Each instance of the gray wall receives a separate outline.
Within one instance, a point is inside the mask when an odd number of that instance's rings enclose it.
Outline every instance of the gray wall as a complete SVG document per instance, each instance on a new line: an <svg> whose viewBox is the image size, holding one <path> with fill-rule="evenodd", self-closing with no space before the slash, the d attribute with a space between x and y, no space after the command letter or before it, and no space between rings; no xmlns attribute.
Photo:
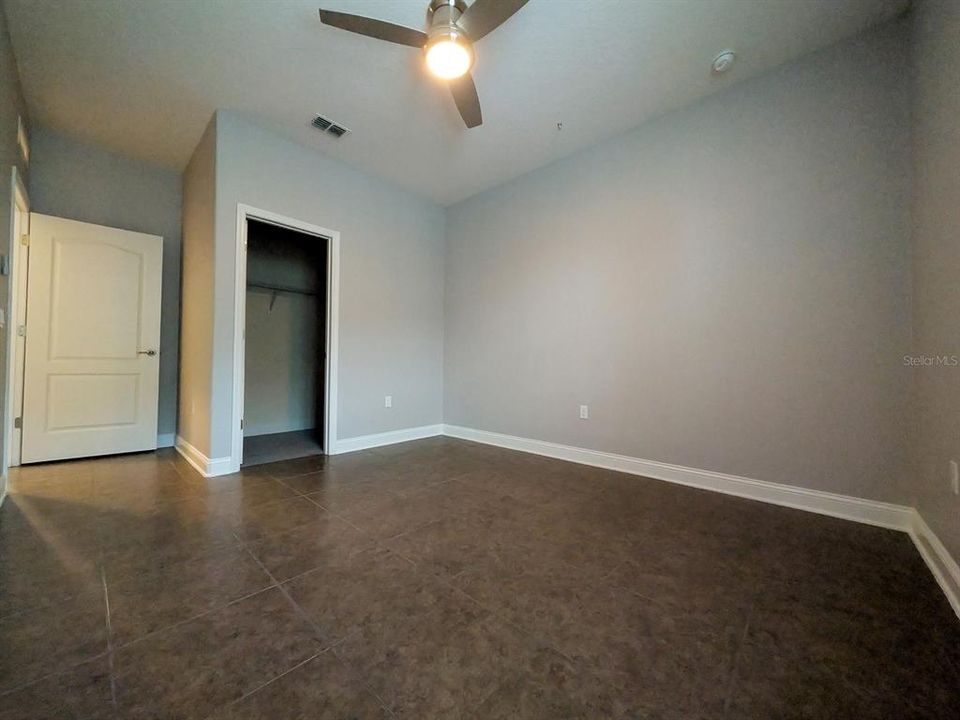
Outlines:
<svg viewBox="0 0 960 720"><path fill-rule="evenodd" d="M914 42L916 80L914 126L915 170L914 216L915 354L919 356L960 356L960 173L960 4L954 0L936 0L917 4ZM955 559L960 557L960 499L949 490L948 460L960 460L960 367L932 367L917 369L917 432L916 478L912 501Z"/></svg>
<svg viewBox="0 0 960 720"><path fill-rule="evenodd" d="M216 124L214 118L208 125L183 174L182 265L179 377L178 436L209 457L211 432L211 401L214 311L213 292L215 265L214 242L216 155Z"/></svg>
<svg viewBox="0 0 960 720"><path fill-rule="evenodd" d="M158 433L162 435L173 434L176 428L177 408L177 377L180 292L181 200L181 178L178 172L122 157L54 132L39 128L32 133L31 174L29 188L32 211L91 223L162 236L164 240L163 263L159 414Z"/></svg>
<svg viewBox="0 0 960 720"><path fill-rule="evenodd" d="M16 165L22 174L23 183L27 183L26 168L21 159L17 139L18 117L22 116L27 121L26 111L3 8L0 3L0 254L9 256L11 239L9 229L11 225L10 210L13 200L11 196L11 168ZM7 395L6 380L7 365L6 354L12 325L9 319L0 335L0 408L5 408ZM0 276L0 308L9 317L8 297L9 285L8 276ZM0 502L6 491L6 477L0 477ZM0 466L5 465L3 443L0 443ZM5 426L4 413L0 412L0 420Z"/></svg>
<svg viewBox="0 0 960 720"><path fill-rule="evenodd" d="M760 479L888 501L903 501L909 385L902 357L910 349L909 204L910 152L906 27L901 22L799 61L452 207L448 215L445 311L445 422ZM591 420L578 420L580 403L590 404Z"/></svg>
<svg viewBox="0 0 960 720"><path fill-rule="evenodd" d="M217 112L215 313L210 457L224 457L230 454L237 203L242 203L341 232L338 435L339 439L442 422L444 217L442 208L362 173L330 157L281 138L229 112ZM384 408L383 395L393 395L393 408Z"/></svg>

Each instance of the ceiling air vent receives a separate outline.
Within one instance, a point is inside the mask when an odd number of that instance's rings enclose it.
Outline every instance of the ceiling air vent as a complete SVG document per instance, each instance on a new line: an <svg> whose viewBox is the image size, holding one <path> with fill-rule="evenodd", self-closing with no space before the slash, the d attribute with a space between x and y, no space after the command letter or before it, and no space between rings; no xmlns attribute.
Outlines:
<svg viewBox="0 0 960 720"><path fill-rule="evenodd" d="M350 132L350 130L322 116L318 115L312 120L312 126L323 132L328 133L338 138L339 138Z"/></svg>

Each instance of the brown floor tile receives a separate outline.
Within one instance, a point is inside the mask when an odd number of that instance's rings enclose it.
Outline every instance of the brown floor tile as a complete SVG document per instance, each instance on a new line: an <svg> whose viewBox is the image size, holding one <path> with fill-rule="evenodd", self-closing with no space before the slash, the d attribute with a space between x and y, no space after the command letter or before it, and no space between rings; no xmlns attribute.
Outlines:
<svg viewBox="0 0 960 720"><path fill-rule="evenodd" d="M427 573L421 572L410 562L387 550L373 549L355 554L343 562L325 567L297 577L285 584L294 601L303 608L322 634L325 646L334 643L368 625L375 624L380 627L430 613L442 608L455 608L466 613L479 613L480 609L471 602Z"/></svg>
<svg viewBox="0 0 960 720"><path fill-rule="evenodd" d="M959 717L960 624L909 539L901 533L479 444L439 437L354 453L263 465L221 478L204 479L171 451L18 468L11 473L11 494L0 510L0 717L112 717L110 662L121 718L288 717L625 718L701 720L727 718L953 718ZM108 653L104 576L111 606L113 653ZM284 584L266 589L271 573Z"/></svg>
<svg viewBox="0 0 960 720"><path fill-rule="evenodd" d="M121 718L204 718L217 708L234 701L313 656L320 648L311 628L278 589L273 588L121 648L114 656L118 702Z"/></svg>
<svg viewBox="0 0 960 720"><path fill-rule="evenodd" d="M249 508L266 503L285 499L295 496L297 492L285 484L264 475L249 471L245 471L237 474L205 479L204 493L208 506L214 511L223 506L234 508L238 506Z"/></svg>
<svg viewBox="0 0 960 720"><path fill-rule="evenodd" d="M922 718L957 717L960 713L960 697L955 679L960 671L960 630L949 625L941 626L937 635L949 641L941 646L917 627L918 618L899 615L882 619L873 610L857 608L846 602L837 604L832 597L811 597L807 588L779 581L772 584L757 601L740 654L735 687L731 699L731 717L767 716L806 718L821 717Z"/></svg>
<svg viewBox="0 0 960 720"><path fill-rule="evenodd" d="M339 515L366 533L380 540L387 539L423 526L435 521L444 515L441 509L410 498L395 497L373 504L339 510Z"/></svg>
<svg viewBox="0 0 960 720"><path fill-rule="evenodd" d="M275 579L281 582L308 571L341 563L349 559L352 555L370 547L373 541L346 521L330 514L323 514L315 521L281 534L274 535L248 545L249 549L266 568Z"/></svg>
<svg viewBox="0 0 960 720"><path fill-rule="evenodd" d="M409 612L369 615L334 649L338 656L355 672L366 679L369 686L387 705L396 716L414 718L456 716L466 708L477 705L498 687L501 677L500 672L511 673L516 671L504 662L505 651L492 648L493 640L486 625L480 624L485 614L467 599L450 594L431 599L430 609L424 604Z"/></svg>
<svg viewBox="0 0 960 720"><path fill-rule="evenodd" d="M86 720L106 720L115 716L110 684L109 664L108 657L104 656L72 668L64 673L45 677L31 684L4 695L0 695L0 720L61 720L65 718L74 718Z"/></svg>
<svg viewBox="0 0 960 720"><path fill-rule="evenodd" d="M467 513L447 516L385 541L385 545L427 570L447 576L455 576L484 562L504 550L508 551L520 542L515 532L511 532L502 524L480 514Z"/></svg>
<svg viewBox="0 0 960 720"><path fill-rule="evenodd" d="M20 685L53 673L59 673L107 651L106 607L102 588L87 592L67 601L39 609L14 615L0 621L0 692L8 691Z"/></svg>
<svg viewBox="0 0 960 720"><path fill-rule="evenodd" d="M334 484L322 483L300 483L295 486L303 490L311 500L333 513L342 514L359 512L366 508L396 502L397 496L390 492L379 488L368 482ZM295 478L283 482L292 482L301 478Z"/></svg>
<svg viewBox="0 0 960 720"><path fill-rule="evenodd" d="M367 690L361 677L353 673L331 652L327 651L304 663L237 702L222 708L211 716L211 720L260 720L264 718L282 718L286 720L343 720L348 718L387 719L390 715L378 698Z"/></svg>
<svg viewBox="0 0 960 720"><path fill-rule="evenodd" d="M20 542L0 541L0 620L12 615L60 603L85 592L101 591L102 585L99 567L94 551L87 552L54 542L48 543L42 538L33 538ZM12 501L8 500L0 510L0 515Z"/></svg>
<svg viewBox="0 0 960 720"><path fill-rule="evenodd" d="M146 571L107 574L109 593L111 632L114 646L122 645L147 634L213 609L268 587L271 583L269 576L244 548L235 548L229 550L177 563L158 565Z"/></svg>
<svg viewBox="0 0 960 720"><path fill-rule="evenodd" d="M317 520L328 512L303 496L294 496L286 499L250 506L241 501L231 504L221 501L215 509L213 519L225 522L236 534L244 542L254 542L274 534L283 533Z"/></svg>
<svg viewBox="0 0 960 720"><path fill-rule="evenodd" d="M281 480L285 478L321 471L328 467L331 463L331 459L327 456L311 456L259 466L253 470L264 473Z"/></svg>

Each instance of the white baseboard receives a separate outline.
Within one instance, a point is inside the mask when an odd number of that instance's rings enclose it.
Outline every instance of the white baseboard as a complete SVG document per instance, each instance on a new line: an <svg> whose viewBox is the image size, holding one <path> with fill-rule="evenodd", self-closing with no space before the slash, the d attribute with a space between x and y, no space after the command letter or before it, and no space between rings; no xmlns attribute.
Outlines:
<svg viewBox="0 0 960 720"><path fill-rule="evenodd" d="M956 613L960 618L960 567L915 508L719 473L497 433L444 424L443 435L652 478L854 521L894 529L908 533Z"/></svg>
<svg viewBox="0 0 960 720"><path fill-rule="evenodd" d="M157 437L157 447L162 448L175 447L176 441L176 437L175 433L168 433L166 434L159 434Z"/></svg>
<svg viewBox="0 0 960 720"><path fill-rule="evenodd" d="M176 451L204 477L213 477L228 474L233 471L231 467L231 458L227 457L210 459L183 438L177 434L175 444Z"/></svg>
<svg viewBox="0 0 960 720"><path fill-rule="evenodd" d="M715 472L570 446L445 424L443 434L454 437L656 479L850 520L909 532L913 522L914 510L909 507Z"/></svg>
<svg viewBox="0 0 960 720"><path fill-rule="evenodd" d="M919 552L940 586L958 617L960 617L960 567L957 562L918 512L914 509L912 526L909 530L910 535Z"/></svg>
<svg viewBox="0 0 960 720"><path fill-rule="evenodd" d="M331 454L339 454L415 440L442 435L445 426L438 424L398 430L338 440L334 442Z"/></svg>

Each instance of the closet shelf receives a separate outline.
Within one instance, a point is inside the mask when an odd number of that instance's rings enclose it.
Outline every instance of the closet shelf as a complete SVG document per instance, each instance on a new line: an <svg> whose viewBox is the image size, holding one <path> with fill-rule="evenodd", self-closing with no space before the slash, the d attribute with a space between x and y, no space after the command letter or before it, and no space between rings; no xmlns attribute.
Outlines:
<svg viewBox="0 0 960 720"><path fill-rule="evenodd" d="M256 288L276 292L281 292L311 296L317 296L318 292L304 290L292 287L280 285L274 285L261 283L247 282L247 288Z"/></svg>

